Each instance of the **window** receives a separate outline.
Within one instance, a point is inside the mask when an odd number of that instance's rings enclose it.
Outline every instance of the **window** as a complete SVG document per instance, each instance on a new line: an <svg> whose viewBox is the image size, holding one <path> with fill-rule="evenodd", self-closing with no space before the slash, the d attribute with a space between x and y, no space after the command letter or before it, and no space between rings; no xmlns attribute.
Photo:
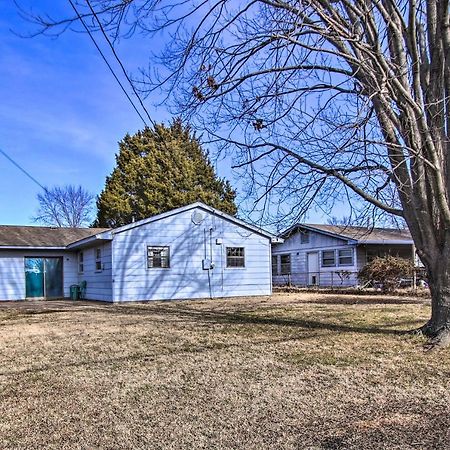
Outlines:
<svg viewBox="0 0 450 450"><path fill-rule="evenodd" d="M84 271L84 256L83 252L79 252L78 255L78 273L82 274Z"/></svg>
<svg viewBox="0 0 450 450"><path fill-rule="evenodd" d="M335 260L335 251L333 250L329 251L322 251L322 267L333 267L336 265Z"/></svg>
<svg viewBox="0 0 450 450"><path fill-rule="evenodd" d="M353 264L353 249L340 249L342 250L338 250L338 262L339 266L352 266Z"/></svg>
<svg viewBox="0 0 450 450"><path fill-rule="evenodd" d="M102 254L101 248L96 248L95 251L95 271L101 271L102 269Z"/></svg>
<svg viewBox="0 0 450 450"><path fill-rule="evenodd" d="M300 240L301 244L306 244L310 242L310 234L308 230L301 230L300 235Z"/></svg>
<svg viewBox="0 0 450 450"><path fill-rule="evenodd" d="M291 255L289 254L283 254L285 255L280 255L280 269L281 275L286 275L291 274Z"/></svg>
<svg viewBox="0 0 450 450"><path fill-rule="evenodd" d="M170 248L167 246L147 246L147 268L170 268Z"/></svg>
<svg viewBox="0 0 450 450"><path fill-rule="evenodd" d="M226 250L226 267L229 268L234 268L245 267L245 251L243 247L227 247Z"/></svg>
<svg viewBox="0 0 450 450"><path fill-rule="evenodd" d="M272 276L277 276L278 274L278 259L277 255L272 255Z"/></svg>

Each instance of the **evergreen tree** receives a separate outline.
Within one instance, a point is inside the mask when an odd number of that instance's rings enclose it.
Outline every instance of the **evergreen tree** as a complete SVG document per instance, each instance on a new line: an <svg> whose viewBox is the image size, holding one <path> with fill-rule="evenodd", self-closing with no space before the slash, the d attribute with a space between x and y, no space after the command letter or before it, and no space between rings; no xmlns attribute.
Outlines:
<svg viewBox="0 0 450 450"><path fill-rule="evenodd" d="M168 128L162 124L139 131L133 136L127 135L119 144L119 152L116 156L116 166L111 175L107 177L105 187L97 199L97 219L93 225L103 227L116 227L198 201L233 215L238 211L234 202L235 192L228 181L217 177L207 154L201 147L199 141L188 126L183 126L180 119L176 119Z"/></svg>

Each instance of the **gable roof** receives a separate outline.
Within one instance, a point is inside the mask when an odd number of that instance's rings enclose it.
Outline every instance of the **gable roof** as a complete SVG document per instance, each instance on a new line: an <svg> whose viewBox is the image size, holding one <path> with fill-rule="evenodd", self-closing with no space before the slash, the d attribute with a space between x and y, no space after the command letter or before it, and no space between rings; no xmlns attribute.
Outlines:
<svg viewBox="0 0 450 450"><path fill-rule="evenodd" d="M91 236L79 243L74 243L69 247L74 247L80 244L85 244L94 239L111 239L112 235L113 235L157 221L175 215L194 209L198 208L222 218L270 239L274 242L282 242L282 240L275 235L263 229L245 222L244 221L205 204L201 202L197 202L181 207L144 219L119 227L114 229L106 230L103 233L96 236Z"/></svg>
<svg viewBox="0 0 450 450"><path fill-rule="evenodd" d="M192 209L199 208L223 218L227 220L268 238L276 242L283 242L278 237L264 230L214 208L198 202L192 204L182 207L135 222L115 229L103 228L65 228L55 227L21 226L0 225L0 248L5 249L37 248L42 249L60 249L58 250L80 248L99 241L111 240L115 234L172 216Z"/></svg>
<svg viewBox="0 0 450 450"><path fill-rule="evenodd" d="M405 229L381 228L377 227L373 228L350 226L330 225L322 224L297 224L281 233L281 237L285 238L302 229L316 232L360 244L410 244L414 244L409 230Z"/></svg>
<svg viewBox="0 0 450 450"><path fill-rule="evenodd" d="M67 228L51 227L29 226L22 226L0 225L0 248L35 248L64 249L70 244L85 238L108 230L104 228Z"/></svg>

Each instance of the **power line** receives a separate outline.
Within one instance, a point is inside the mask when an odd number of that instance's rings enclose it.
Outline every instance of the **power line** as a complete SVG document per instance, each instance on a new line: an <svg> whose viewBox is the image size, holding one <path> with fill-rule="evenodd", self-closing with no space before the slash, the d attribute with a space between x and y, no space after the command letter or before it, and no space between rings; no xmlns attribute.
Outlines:
<svg viewBox="0 0 450 450"><path fill-rule="evenodd" d="M102 33L112 52L116 60L120 66L124 75L129 83L132 89L142 108L145 112L150 122L154 125L155 124L144 104L142 100L128 74L122 62L117 53L115 48L104 29L104 28L96 12L92 6L89 0L85 0L93 16L98 24L99 28Z"/></svg>
<svg viewBox="0 0 450 450"><path fill-rule="evenodd" d="M0 153L22 172L30 179L41 188L46 192L47 192L47 188L45 187L35 178L25 169L18 163L5 152L4 150L0 149Z"/></svg>
<svg viewBox="0 0 450 450"><path fill-rule="evenodd" d="M78 11L72 0L68 0L70 4L75 12L79 20L82 24L96 48L112 74L126 96L128 100L140 118L143 122L146 127L148 125L126 90L114 71L110 64L94 38L89 28L85 23L82 17Z"/></svg>

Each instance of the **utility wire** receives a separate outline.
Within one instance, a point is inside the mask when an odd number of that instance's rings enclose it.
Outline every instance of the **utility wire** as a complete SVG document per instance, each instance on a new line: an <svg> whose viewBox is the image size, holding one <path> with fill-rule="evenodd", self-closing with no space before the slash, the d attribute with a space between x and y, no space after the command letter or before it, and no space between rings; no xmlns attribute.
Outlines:
<svg viewBox="0 0 450 450"><path fill-rule="evenodd" d="M96 48L99 53L117 82L126 96L128 100L140 118L143 122L145 126L148 126L144 118L134 103L130 96L117 76L114 71L110 64L94 38L89 28L84 21L82 16L81 16L72 0L68 0L70 4L75 12L79 20L82 24Z"/></svg>
<svg viewBox="0 0 450 450"><path fill-rule="evenodd" d="M153 126L156 130L157 126L156 122L152 119L141 98L127 72L111 41L108 36L96 12L92 6L89 0L85 0L85 1L89 8L99 27L99 29L102 33L110 48L116 60L120 66L125 77L130 85L140 104L147 116L149 121ZM99 51L101 51L92 36L85 23L83 22L84 27L88 32L96 46ZM167 152L171 152L167 145L166 141L162 138L161 142ZM74 6L71 0L69 0L81 21L83 20L80 15ZM110 68L110 66L103 54L101 55ZM175 161L176 166L181 169L180 165ZM123 86L121 84L122 90L124 90ZM115 76L115 77L117 81L117 77ZM138 115L142 118L140 114Z"/></svg>
<svg viewBox="0 0 450 450"><path fill-rule="evenodd" d="M44 186L26 170L12 158L7 154L4 150L0 149L0 153L22 172L30 179L41 188L46 192L47 192L47 188Z"/></svg>
<svg viewBox="0 0 450 450"><path fill-rule="evenodd" d="M117 53L115 48L107 34L96 12L92 6L89 0L85 0L102 33L112 52L116 60L120 66L124 75L129 83L132 89L142 108L145 112L149 121L154 125L155 124L144 104L141 98L136 89L134 84L131 80L122 62Z"/></svg>

